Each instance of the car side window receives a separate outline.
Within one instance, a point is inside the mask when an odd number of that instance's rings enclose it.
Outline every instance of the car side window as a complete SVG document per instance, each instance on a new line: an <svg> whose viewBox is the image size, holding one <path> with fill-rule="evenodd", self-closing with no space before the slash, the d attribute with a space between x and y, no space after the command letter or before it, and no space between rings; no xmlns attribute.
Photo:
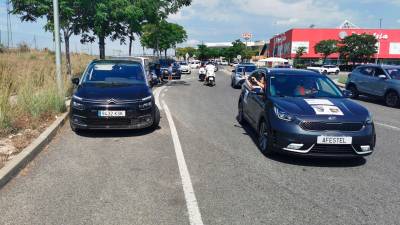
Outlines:
<svg viewBox="0 0 400 225"><path fill-rule="evenodd" d="M377 77L380 75L385 75L386 76L385 72L380 68L375 68L375 71L374 76Z"/></svg>
<svg viewBox="0 0 400 225"><path fill-rule="evenodd" d="M366 76L373 76L374 70L372 67L364 67L360 69L360 73Z"/></svg>

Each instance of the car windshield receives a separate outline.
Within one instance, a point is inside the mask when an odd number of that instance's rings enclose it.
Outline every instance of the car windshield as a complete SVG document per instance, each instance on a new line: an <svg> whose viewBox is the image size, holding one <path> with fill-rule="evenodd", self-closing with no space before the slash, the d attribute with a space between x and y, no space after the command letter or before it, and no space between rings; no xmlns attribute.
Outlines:
<svg viewBox="0 0 400 225"><path fill-rule="evenodd" d="M400 80L400 68L386 68L385 70L389 76L393 79Z"/></svg>
<svg viewBox="0 0 400 225"><path fill-rule="evenodd" d="M140 64L126 63L104 63L100 64L92 64L88 69L84 76L83 83L102 83L123 84L146 84L145 77L142 70Z"/></svg>
<svg viewBox="0 0 400 225"><path fill-rule="evenodd" d="M343 97L342 93L333 83L333 82L326 77L314 76L307 75L303 76L291 75L278 75L270 77L270 86L269 90L272 97L302 97L313 98L322 97L339 98Z"/></svg>
<svg viewBox="0 0 400 225"><path fill-rule="evenodd" d="M253 72L256 68L256 66L245 66L241 67L243 66L238 66L237 71L237 72L241 73L245 72L248 73Z"/></svg>

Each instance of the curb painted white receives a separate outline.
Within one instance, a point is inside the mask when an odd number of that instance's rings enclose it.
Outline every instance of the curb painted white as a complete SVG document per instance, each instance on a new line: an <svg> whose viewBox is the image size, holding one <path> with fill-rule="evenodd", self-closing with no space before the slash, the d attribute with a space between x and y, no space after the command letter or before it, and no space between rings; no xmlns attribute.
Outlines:
<svg viewBox="0 0 400 225"><path fill-rule="evenodd" d="M188 169L185 160L181 145L175 125L172 117L168 107L164 101L161 102L165 111L170 128L171 134L173 141L180 174L184 193L188 212L189 217L190 225L203 225L203 223L201 215L193 187Z"/></svg>
<svg viewBox="0 0 400 225"><path fill-rule="evenodd" d="M0 169L0 188L2 187L9 181L19 173L29 162L33 160L35 156L43 150L51 141L58 131L64 124L68 117L69 113L70 112L66 112L58 118L37 138L33 142L17 155L10 161L5 163L7 164L4 167Z"/></svg>

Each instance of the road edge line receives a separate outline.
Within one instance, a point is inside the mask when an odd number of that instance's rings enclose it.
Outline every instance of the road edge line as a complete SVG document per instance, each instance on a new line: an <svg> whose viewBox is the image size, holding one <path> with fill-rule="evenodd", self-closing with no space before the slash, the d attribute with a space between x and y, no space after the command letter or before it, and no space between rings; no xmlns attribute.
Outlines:
<svg viewBox="0 0 400 225"><path fill-rule="evenodd" d="M189 217L190 225L203 225L201 214L199 209L198 204L193 187L190 176L184 156L178 134L172 117L168 107L162 99L162 104L168 121L173 141L180 174L181 178L182 185L184 193Z"/></svg>
<svg viewBox="0 0 400 225"><path fill-rule="evenodd" d="M388 128L394 130L400 131L400 128L395 126L390 125L378 122L375 122L376 125Z"/></svg>
<svg viewBox="0 0 400 225"><path fill-rule="evenodd" d="M30 144L25 148L11 160L7 162L4 167L0 169L0 189L5 185L13 178L30 162L34 159L36 155L40 153L52 140L68 118L69 112L65 112L59 117L43 132Z"/></svg>

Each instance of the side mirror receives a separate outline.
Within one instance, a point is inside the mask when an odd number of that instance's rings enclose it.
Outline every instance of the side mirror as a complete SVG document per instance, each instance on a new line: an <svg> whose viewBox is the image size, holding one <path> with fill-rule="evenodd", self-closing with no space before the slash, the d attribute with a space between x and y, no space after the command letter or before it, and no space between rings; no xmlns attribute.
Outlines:
<svg viewBox="0 0 400 225"><path fill-rule="evenodd" d="M386 80L387 78L387 76L385 75L379 75L378 78L382 80Z"/></svg>
<svg viewBox="0 0 400 225"><path fill-rule="evenodd" d="M235 72L235 70L232 70L232 72Z"/></svg>
<svg viewBox="0 0 400 225"><path fill-rule="evenodd" d="M71 81L74 85L79 85L80 79L81 78L76 77L74 78L72 78Z"/></svg>
<svg viewBox="0 0 400 225"><path fill-rule="evenodd" d="M343 92L342 92L345 98L351 98L353 95L351 91L347 90L343 90Z"/></svg>
<svg viewBox="0 0 400 225"><path fill-rule="evenodd" d="M257 95L263 95L264 93L264 91L262 90L263 89L258 87L253 89L253 93Z"/></svg>

